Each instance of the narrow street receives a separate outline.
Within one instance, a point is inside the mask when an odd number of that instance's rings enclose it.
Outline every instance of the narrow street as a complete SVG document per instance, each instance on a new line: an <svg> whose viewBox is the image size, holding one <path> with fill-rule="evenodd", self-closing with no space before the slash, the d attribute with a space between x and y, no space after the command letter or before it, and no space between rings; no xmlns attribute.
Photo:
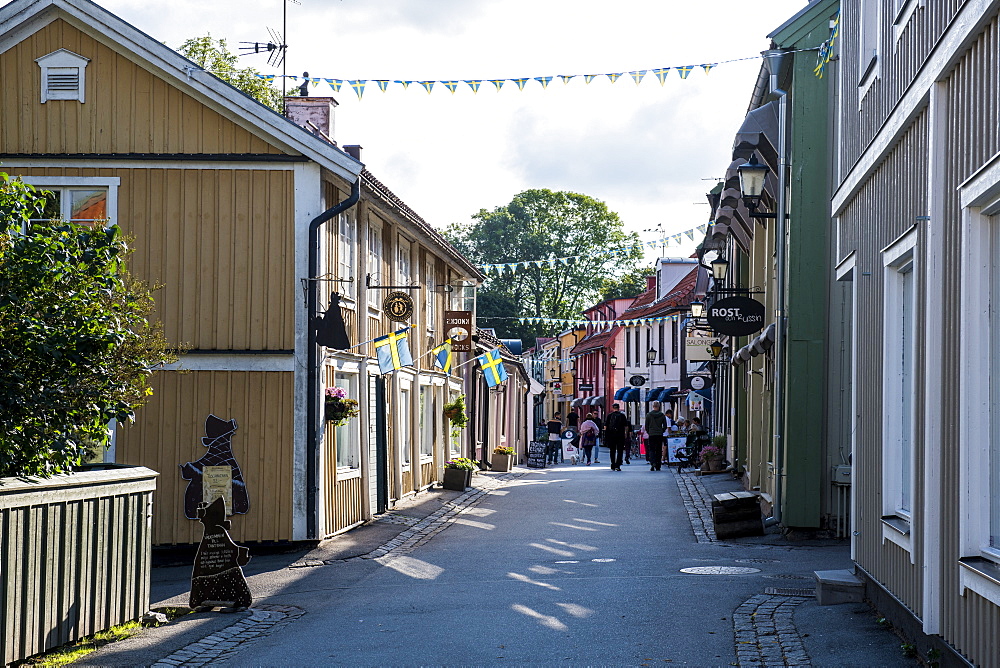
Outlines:
<svg viewBox="0 0 1000 668"><path fill-rule="evenodd" d="M410 508L394 511L373 524L328 541L309 554L260 556L247 568L256 608L236 615L194 614L88 656L88 665L148 665L163 659L170 665L663 665L917 665L901 655L899 638L880 627L866 605L820 606L801 591L813 587L813 571L849 567L848 545L831 542L791 546L777 535L717 542L705 501L713 493L737 488L729 477L653 472L639 460L619 473L599 464L479 475L467 493L431 491ZM154 601L184 604L185 567L154 570ZM736 567L741 574L686 574L681 569L695 567Z"/></svg>

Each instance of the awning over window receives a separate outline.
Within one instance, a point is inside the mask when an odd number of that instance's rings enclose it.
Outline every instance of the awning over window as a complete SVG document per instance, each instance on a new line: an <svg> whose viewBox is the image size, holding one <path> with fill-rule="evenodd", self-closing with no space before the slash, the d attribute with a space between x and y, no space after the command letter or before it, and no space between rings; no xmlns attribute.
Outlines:
<svg viewBox="0 0 1000 668"><path fill-rule="evenodd" d="M659 387L661 388L656 388L650 389L645 400L647 402L655 401L659 401L661 396L663 392L666 388Z"/></svg>
<svg viewBox="0 0 1000 668"><path fill-rule="evenodd" d="M672 396L674 394L678 391L679 387L668 387L661 393L659 401L664 401L669 400Z"/></svg>
<svg viewBox="0 0 1000 668"><path fill-rule="evenodd" d="M604 399L604 395L600 395L593 397L589 398L586 403L589 405L598 405L603 403Z"/></svg>
<svg viewBox="0 0 1000 668"><path fill-rule="evenodd" d="M623 388L618 389L615 393L613 397L615 401L624 399L625 395L626 395L630 388Z"/></svg>
<svg viewBox="0 0 1000 668"><path fill-rule="evenodd" d="M586 398L576 398L571 402L571 406L574 407L581 405L586 401Z"/></svg>
<svg viewBox="0 0 1000 668"><path fill-rule="evenodd" d="M779 131L778 101L772 101L749 112L735 137L733 148L733 157L748 160L754 151L759 151L764 160L771 165L777 164L777 151Z"/></svg>
<svg viewBox="0 0 1000 668"><path fill-rule="evenodd" d="M638 388L630 388L625 394L623 398L625 402L641 402L641 390Z"/></svg>

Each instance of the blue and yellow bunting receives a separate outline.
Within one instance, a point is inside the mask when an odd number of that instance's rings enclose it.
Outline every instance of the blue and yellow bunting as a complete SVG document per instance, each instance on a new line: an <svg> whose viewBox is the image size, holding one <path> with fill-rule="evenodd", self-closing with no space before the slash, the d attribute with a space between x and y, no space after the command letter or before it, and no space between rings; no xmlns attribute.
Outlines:
<svg viewBox="0 0 1000 668"><path fill-rule="evenodd" d="M453 364L452 343L450 337L442 344L432 349L431 353L434 358L434 364L445 373L450 373Z"/></svg>

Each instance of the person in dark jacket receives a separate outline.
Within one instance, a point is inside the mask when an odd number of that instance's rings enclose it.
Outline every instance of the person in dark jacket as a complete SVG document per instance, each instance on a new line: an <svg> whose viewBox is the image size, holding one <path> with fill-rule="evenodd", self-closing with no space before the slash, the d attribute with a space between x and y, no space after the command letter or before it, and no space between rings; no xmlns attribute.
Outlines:
<svg viewBox="0 0 1000 668"><path fill-rule="evenodd" d="M651 471L660 471L662 464L662 448L665 434L668 428L668 418L660 411L661 403L655 400L651 405L651 410L646 414L644 427L648 438L646 449Z"/></svg>
<svg viewBox="0 0 1000 668"><path fill-rule="evenodd" d="M619 409L619 404L615 403L612 407L612 411L607 417L605 422L604 441L609 451L611 470L621 471L622 458L625 449L630 447L631 427L627 417Z"/></svg>
<svg viewBox="0 0 1000 668"><path fill-rule="evenodd" d="M567 416L567 426L575 431L577 430L579 418L577 413L571 409Z"/></svg>
<svg viewBox="0 0 1000 668"><path fill-rule="evenodd" d="M561 437L562 427L561 416L557 412L553 417L546 425L549 440L546 449L546 459L547 463L554 464L558 463L558 460L561 449Z"/></svg>
<svg viewBox="0 0 1000 668"><path fill-rule="evenodd" d="M599 463L599 449L602 443L604 435L605 423L599 416L595 409L593 420L598 428L598 432L594 448L594 464Z"/></svg>

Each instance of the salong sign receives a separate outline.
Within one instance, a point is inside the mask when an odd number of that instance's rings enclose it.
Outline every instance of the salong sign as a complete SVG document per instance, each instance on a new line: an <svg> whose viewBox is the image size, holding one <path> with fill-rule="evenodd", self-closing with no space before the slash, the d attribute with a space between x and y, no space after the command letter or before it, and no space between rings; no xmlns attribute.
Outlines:
<svg viewBox="0 0 1000 668"><path fill-rule="evenodd" d="M763 304L749 297L733 296L716 301L707 310L707 319L710 327L717 333L732 336L746 336L760 331L764 326L764 318L765 308Z"/></svg>

